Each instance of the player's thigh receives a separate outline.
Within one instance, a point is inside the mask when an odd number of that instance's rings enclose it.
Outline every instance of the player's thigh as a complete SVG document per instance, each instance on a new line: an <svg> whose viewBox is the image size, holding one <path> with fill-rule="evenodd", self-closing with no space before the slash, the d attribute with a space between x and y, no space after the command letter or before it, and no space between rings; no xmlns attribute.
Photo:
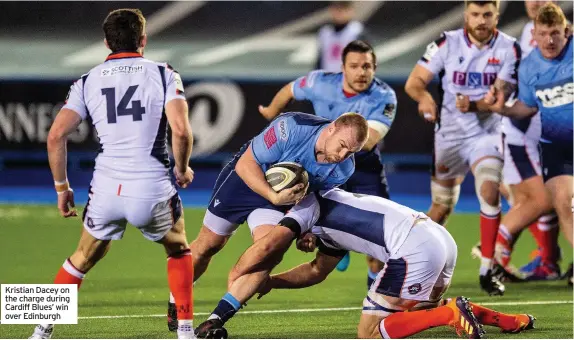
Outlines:
<svg viewBox="0 0 574 340"><path fill-rule="evenodd" d="M460 141L443 140L435 135L433 154L432 178L439 181L452 181L465 176L469 169L467 155L465 155L464 143Z"/></svg>
<svg viewBox="0 0 574 340"><path fill-rule="evenodd" d="M70 258L70 260L75 269L85 273L91 269L93 265L105 256L111 245L111 240L102 240L98 239L92 235L84 228L83 228L77 248Z"/></svg>
<svg viewBox="0 0 574 340"><path fill-rule="evenodd" d="M469 163L473 169L482 159L489 158L495 158L502 161L502 135L498 133L493 134L486 134L478 136L465 140L462 153L464 158L468 160L468 165Z"/></svg>
<svg viewBox="0 0 574 340"><path fill-rule="evenodd" d="M255 242L266 235L271 231L273 227L279 223L284 216L284 212L273 209L271 207L267 208L259 208L254 210L249 214L247 218L247 222L251 232L252 237Z"/></svg>
<svg viewBox="0 0 574 340"><path fill-rule="evenodd" d="M560 175L550 179L546 182L546 186L549 192L552 199L552 204L554 208L558 211L560 210L564 211L568 210L568 207L571 207L573 196L573 179L572 175Z"/></svg>
<svg viewBox="0 0 574 340"><path fill-rule="evenodd" d="M503 147L503 158L504 162L503 169L503 181L509 185L517 185L524 181L542 174L540 162L540 157L538 147L538 142L527 140L520 145L510 143L508 138L505 135Z"/></svg>
<svg viewBox="0 0 574 340"><path fill-rule="evenodd" d="M90 187L88 194L88 200L83 212L82 218L84 229L97 240L118 240L122 238L127 224L126 216L124 211L122 198L119 196L99 191L97 187Z"/></svg>

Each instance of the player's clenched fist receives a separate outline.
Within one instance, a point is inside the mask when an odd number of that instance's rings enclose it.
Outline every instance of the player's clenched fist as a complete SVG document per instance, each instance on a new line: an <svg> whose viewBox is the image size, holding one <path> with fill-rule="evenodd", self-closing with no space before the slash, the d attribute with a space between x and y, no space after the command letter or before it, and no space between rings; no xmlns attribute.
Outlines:
<svg viewBox="0 0 574 340"><path fill-rule="evenodd" d="M73 190L70 188L62 192L58 193L58 209L61 216L66 218L68 217L77 216L77 212L75 208L74 195Z"/></svg>
<svg viewBox="0 0 574 340"><path fill-rule="evenodd" d="M456 97L456 108L461 112L465 113L469 111L470 107L470 101L469 96L464 95L460 94L457 94Z"/></svg>
<svg viewBox="0 0 574 340"><path fill-rule="evenodd" d="M418 107L419 115L429 122L435 123L434 122L436 121L437 113L437 107L435 101L430 96L422 99L419 103Z"/></svg>
<svg viewBox="0 0 574 340"><path fill-rule="evenodd" d="M192 169L188 166L185 172L181 172L176 168L178 167L174 167L174 170L173 170L177 185L183 188L185 188L192 182L194 177L194 173Z"/></svg>

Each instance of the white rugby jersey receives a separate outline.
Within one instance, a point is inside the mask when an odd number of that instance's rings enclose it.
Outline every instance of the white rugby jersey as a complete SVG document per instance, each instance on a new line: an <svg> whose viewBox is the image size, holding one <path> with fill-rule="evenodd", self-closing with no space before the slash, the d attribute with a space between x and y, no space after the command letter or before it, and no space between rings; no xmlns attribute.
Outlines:
<svg viewBox="0 0 574 340"><path fill-rule="evenodd" d="M180 75L167 64L155 62L144 58L137 52L110 53L105 62L95 67L84 75L71 86L64 108L70 109L78 113L82 119L91 118L101 145L100 152L96 159L94 178L99 173L108 178L123 180L154 179L162 180L169 177L168 171L169 163L167 147L167 118L164 112L165 104L173 99L185 99Z"/></svg>
<svg viewBox="0 0 574 340"><path fill-rule="evenodd" d="M540 115L538 112L536 115L530 118L522 119L512 119L508 117L502 117L502 130L506 135L506 139L510 145L524 145L525 138L537 143L541 135L541 124ZM521 56L523 60L536 48L537 44L532 35L532 30L534 27L534 22L530 20L524 27L520 39Z"/></svg>
<svg viewBox="0 0 574 340"><path fill-rule="evenodd" d="M332 248L352 251L367 254L381 261L385 262L397 252L406 239L416 219L426 217L424 214L389 200L375 196L351 193L340 189L333 189L316 195L312 194L308 196L288 212L284 217L294 219L300 225L302 234L310 231L321 239L326 246Z"/></svg>
<svg viewBox="0 0 574 340"><path fill-rule="evenodd" d="M456 107L456 97L458 93L469 96L471 101L476 101L484 97L497 78L513 84L517 84L517 76L521 51L515 39L499 31L495 32L490 42L481 49L472 43L464 29L445 32L440 38L428 45L425 53L418 63L434 74L439 76L439 92L441 96L438 102L440 114L437 124L437 132L444 140L453 140L466 138L485 133L495 133L500 131L500 115L494 114L461 113Z"/></svg>
<svg viewBox="0 0 574 340"><path fill-rule="evenodd" d="M328 72L340 72L342 64L342 52L346 45L355 40L363 33L364 28L363 24L357 21L351 21L339 32L335 31L333 25L324 25L319 31L319 48L321 52L320 58L320 68Z"/></svg>

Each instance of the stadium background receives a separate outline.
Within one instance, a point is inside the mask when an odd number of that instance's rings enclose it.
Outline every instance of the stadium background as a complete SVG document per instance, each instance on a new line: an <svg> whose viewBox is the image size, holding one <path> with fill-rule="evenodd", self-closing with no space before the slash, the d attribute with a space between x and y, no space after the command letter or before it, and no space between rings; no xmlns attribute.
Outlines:
<svg viewBox="0 0 574 340"><path fill-rule="evenodd" d="M191 165L197 176L189 189L180 191L186 207L204 208L220 168L240 146L260 131L267 123L257 111L258 104L267 104L284 84L310 71L314 65L316 49L315 31L329 19L326 2L134 2L2 2L0 15L0 169L0 253L3 262L15 253L22 252L20 244L9 241L14 233L6 228L26 228L48 222L52 231L32 229L35 238L49 240L49 244L35 244L36 252L48 257L43 250L61 247L67 251L52 260L58 263L75 244L75 233L67 240L56 240L54 234L77 225L77 221L61 221L53 212L56 199L48 166L45 142L51 122L61 106L71 83L104 59L107 53L102 41L101 22L112 8L139 7L147 18L149 43L144 55L153 60L169 62L183 76L195 141ZM417 106L405 93L403 88L406 78L427 44L446 30L459 28L463 23L463 3L459 1L408 2L400 1L373 1L358 3L357 14L371 34L378 59L377 76L391 85L399 98L397 117L382 147L392 198L424 212L430 204L430 172L433 126L422 121L417 115ZM68 175L80 205L85 203L98 143L90 123L85 121L69 142ZM49 282L56 267L42 268L37 276L24 269L30 260L14 265L0 265L0 282ZM502 1L499 29L513 36L518 36L527 19L522 1ZM462 196L456 211L460 213L478 213L478 204L474 192L473 178L470 174L462 186ZM242 247L229 251L226 263L214 262L214 267L223 269L205 280L225 282L226 271L249 242L247 233L242 231L237 238L244 240ZM92 306L91 315L109 315L114 313L102 306L111 302L103 293L91 293L88 285L85 300L80 299L80 315L83 303ZM469 249L478 237L477 215L459 215L449 223L463 227L452 234L466 235L464 228L472 228L472 238L464 245ZM66 337L149 337L145 332L119 333L115 326L100 333L68 333ZM342 317L330 325L332 333L297 333L296 337L349 337L354 334L336 328ZM468 294L478 294L475 265L468 261L468 285L462 290ZM221 295L221 289L201 296L199 307L205 313ZM534 285L535 295L541 299L553 299L552 293L543 285ZM244 336L288 337L276 330L265 333L239 333ZM202 209L186 211L188 221L201 222ZM313 112L309 103L292 103L287 109ZM0 337L19 337L27 334L25 328L16 328ZM572 18L572 1L559 1L568 17ZM558 333L538 333L538 337L573 337L562 331ZM144 241L134 241L123 246L136 252ZM572 323L570 300L563 310L567 322ZM151 294L156 300L163 301L163 291L157 289ZM194 236L198 226L188 223L188 234ZM364 277L364 268L354 263L357 273L357 277ZM124 280L110 274L104 277L104 286L113 279ZM138 277L138 267L128 263L133 277ZM122 261L116 258L116 264L106 270L116 271ZM157 314L158 310L145 305L143 311ZM168 333L153 331L152 337L165 337ZM530 291L523 291L524 298L533 297ZM343 291L351 299L357 292ZM332 286L346 280L342 275ZM297 292L306 305L309 299ZM363 279L357 290L360 298ZM436 96L436 85L430 91Z"/></svg>

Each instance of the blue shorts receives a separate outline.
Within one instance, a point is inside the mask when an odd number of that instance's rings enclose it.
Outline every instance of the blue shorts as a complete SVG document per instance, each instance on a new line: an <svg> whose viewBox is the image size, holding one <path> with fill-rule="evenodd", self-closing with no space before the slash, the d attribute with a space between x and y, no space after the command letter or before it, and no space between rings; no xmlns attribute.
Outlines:
<svg viewBox="0 0 574 340"><path fill-rule="evenodd" d="M242 153L238 153L233 160L222 169L216 182L208 207L203 224L216 234L223 235L232 235L236 228L240 225L247 221L249 216L256 210L258 214L254 225L249 221L250 227L254 228L262 224L277 224L285 213L292 206L276 206L272 204L264 198L250 189L235 171L235 165Z"/></svg>
<svg viewBox="0 0 574 340"><path fill-rule="evenodd" d="M388 186L384 168L382 166L378 169L374 169L374 171L356 170L346 183L341 186L341 189L354 193L371 195L381 197L388 199L390 198L388 190Z"/></svg>
<svg viewBox="0 0 574 340"><path fill-rule="evenodd" d="M548 143L540 142L540 150L542 161L542 167L543 177L545 182L555 177L564 175L573 176L573 149L572 145L562 145L555 143Z"/></svg>

